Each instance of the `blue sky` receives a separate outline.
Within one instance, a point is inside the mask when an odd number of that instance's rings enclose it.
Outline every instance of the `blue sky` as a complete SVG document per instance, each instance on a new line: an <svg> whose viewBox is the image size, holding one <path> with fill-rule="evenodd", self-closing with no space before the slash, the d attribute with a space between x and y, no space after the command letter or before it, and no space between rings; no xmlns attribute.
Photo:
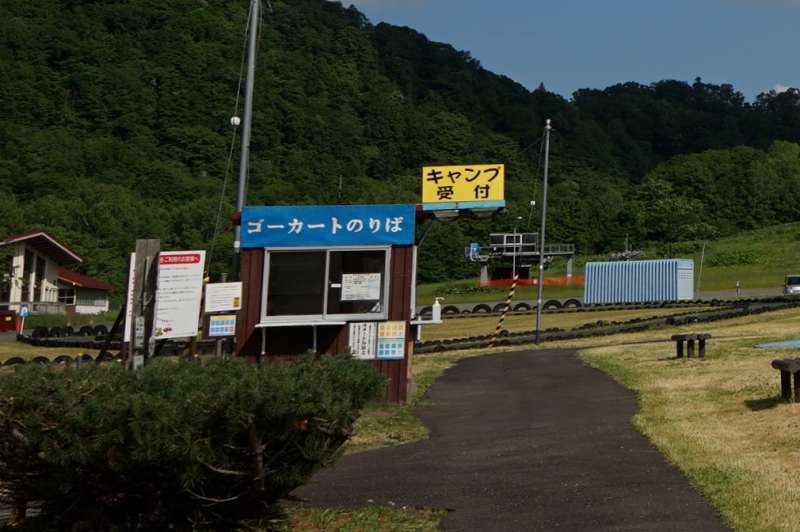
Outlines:
<svg viewBox="0 0 800 532"><path fill-rule="evenodd" d="M750 100L762 91L800 86L800 70L797 59L800 16L800 0L547 0L341 0L344 5L354 4L374 23L383 21L416 29L432 40L446 42L461 50L467 50L487 69L507 76L532 89L543 81L548 89L568 97L578 88L601 88L623 81L650 82L665 79L691 80L699 76L707 83L731 83Z"/></svg>

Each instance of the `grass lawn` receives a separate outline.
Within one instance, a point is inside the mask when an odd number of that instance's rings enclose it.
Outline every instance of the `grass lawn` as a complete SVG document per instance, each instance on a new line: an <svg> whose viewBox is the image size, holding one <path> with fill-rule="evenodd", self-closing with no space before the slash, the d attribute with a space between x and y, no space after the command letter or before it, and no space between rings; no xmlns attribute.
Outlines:
<svg viewBox="0 0 800 532"><path fill-rule="evenodd" d="M770 367L771 359L797 356L795 350L764 350L753 347L760 341L800 337L800 310L790 310L714 324L681 329L710 331L715 337L708 343L707 359L674 359L674 343L657 342L634 345L612 345L584 350L580 355L590 364L603 370L639 395L640 411L632 421L689 479L718 509L727 523L737 530L798 530L797 516L800 511L800 486L790 474L800 466L800 405L784 403L779 398L779 373ZM674 330L658 332L660 338L667 338ZM617 338L617 342L636 340L627 336ZM646 341L643 332L638 340Z"/></svg>

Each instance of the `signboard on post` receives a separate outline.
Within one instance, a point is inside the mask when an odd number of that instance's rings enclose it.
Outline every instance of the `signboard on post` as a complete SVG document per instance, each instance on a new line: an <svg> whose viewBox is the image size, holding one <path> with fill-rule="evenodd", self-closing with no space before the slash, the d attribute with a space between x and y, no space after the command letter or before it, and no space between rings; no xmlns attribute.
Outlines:
<svg viewBox="0 0 800 532"><path fill-rule="evenodd" d="M135 281L135 274L136 252L130 254L130 258L128 284L126 297L125 312L126 312L124 325L123 340L124 343L129 344L131 340L131 330L133 326L134 293Z"/></svg>
<svg viewBox="0 0 800 532"><path fill-rule="evenodd" d="M379 323L377 339L377 358L385 360L388 359L403 359L405 355L405 344L406 322L402 321L388 321Z"/></svg>
<svg viewBox="0 0 800 532"><path fill-rule="evenodd" d="M474 164L472 165L444 166L424 166L422 172L422 192L423 210L429 210L462 209L496 207L500 208L505 206L504 194L505 164Z"/></svg>
<svg viewBox="0 0 800 532"><path fill-rule="evenodd" d="M351 322L349 325L349 346L352 356L357 359L366 360L371 360L376 359L376 351L378 324L377 322Z"/></svg>
<svg viewBox="0 0 800 532"><path fill-rule="evenodd" d="M188 251L184 252L160 252L158 259L158 271L153 338L162 339L185 337L193 337L197 335L203 287L203 275L205 259L205 251Z"/></svg>
<svg viewBox="0 0 800 532"><path fill-rule="evenodd" d="M232 282L230 283L215 283L206 285L205 302L205 313L227 312L241 309L242 291L242 282Z"/></svg>
<svg viewBox="0 0 800 532"><path fill-rule="evenodd" d="M410 204L391 205L342 205L320 206L264 207L245 207L242 212L241 227L241 248L289 247L330 247L356 245L410 245L414 244L416 207Z"/></svg>
<svg viewBox="0 0 800 532"><path fill-rule="evenodd" d="M209 322L208 337L219 337L234 336L236 327L236 317L235 313L230 315L218 315L209 317Z"/></svg>

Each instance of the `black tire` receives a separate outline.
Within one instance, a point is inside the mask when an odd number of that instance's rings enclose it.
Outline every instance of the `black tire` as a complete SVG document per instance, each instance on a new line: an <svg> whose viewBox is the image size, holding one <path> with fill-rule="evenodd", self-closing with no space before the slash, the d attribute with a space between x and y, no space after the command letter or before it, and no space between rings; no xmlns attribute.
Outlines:
<svg viewBox="0 0 800 532"><path fill-rule="evenodd" d="M46 357L42 356L37 356L32 359L31 362L35 364L46 364L50 362L50 361L51 360Z"/></svg>
<svg viewBox="0 0 800 532"><path fill-rule="evenodd" d="M570 299L566 301L565 301L563 305L564 308L580 308L582 305L580 301L576 299Z"/></svg>
<svg viewBox="0 0 800 532"><path fill-rule="evenodd" d="M99 362L109 362L114 360L114 357L110 352L106 351L102 351L97 357L96 361Z"/></svg>
<svg viewBox="0 0 800 532"><path fill-rule="evenodd" d="M59 338L65 335L62 328L58 327L54 327L50 329L49 334L48 336L52 338Z"/></svg>
<svg viewBox="0 0 800 532"><path fill-rule="evenodd" d="M73 358L67 355L61 355L53 359L53 363L58 364L70 364L74 362Z"/></svg>
<svg viewBox="0 0 800 532"><path fill-rule="evenodd" d="M557 300L549 300L543 304L543 310L553 310L560 309L561 307L561 303Z"/></svg>
<svg viewBox="0 0 800 532"><path fill-rule="evenodd" d="M430 306L425 306L420 310L419 314L420 316L424 316L426 317L432 315L432 307Z"/></svg>
<svg viewBox="0 0 800 532"><path fill-rule="evenodd" d="M498 303L493 307L492 311L496 313L503 312L503 311L505 308L505 303Z"/></svg>
<svg viewBox="0 0 800 532"><path fill-rule="evenodd" d="M79 329L78 334L80 336L93 336L94 334L94 329L92 326L88 325L84 325Z"/></svg>
<svg viewBox="0 0 800 532"><path fill-rule="evenodd" d="M83 362L94 362L94 358L91 355L87 354L83 354L79 357L82 363Z"/></svg>
<svg viewBox="0 0 800 532"><path fill-rule="evenodd" d="M63 328L64 336L69 337L73 336L75 335L75 331L73 327L71 326L67 326Z"/></svg>
<svg viewBox="0 0 800 532"><path fill-rule="evenodd" d="M94 336L104 336L108 334L108 328L104 325L98 325L93 328L93 332Z"/></svg>
<svg viewBox="0 0 800 532"><path fill-rule="evenodd" d="M31 333L31 337L34 338L43 338L49 336L49 331L47 327L41 326L36 326L38 327L34 327Z"/></svg>
<svg viewBox="0 0 800 532"><path fill-rule="evenodd" d="M442 314L447 315L455 315L460 313L458 308L452 305L448 305L443 308L442 313Z"/></svg>
<svg viewBox="0 0 800 532"><path fill-rule="evenodd" d="M475 313L488 313L492 311L491 307L489 305L485 304L478 304L473 308L472 312Z"/></svg>
<svg viewBox="0 0 800 532"><path fill-rule="evenodd" d="M10 366L14 365L25 364L26 360L20 357L12 357L8 359L7 359L3 365L6 366Z"/></svg>
<svg viewBox="0 0 800 532"><path fill-rule="evenodd" d="M513 307L513 310L517 312L521 312L525 311L526 312L531 310L531 306L529 304L525 303L519 303Z"/></svg>

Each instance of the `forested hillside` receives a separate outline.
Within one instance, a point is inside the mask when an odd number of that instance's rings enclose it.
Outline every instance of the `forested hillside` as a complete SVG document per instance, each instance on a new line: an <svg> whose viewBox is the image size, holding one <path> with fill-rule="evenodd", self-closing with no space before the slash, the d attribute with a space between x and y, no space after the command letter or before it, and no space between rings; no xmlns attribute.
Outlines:
<svg viewBox="0 0 800 532"><path fill-rule="evenodd" d="M412 29L370 23L355 9L325 0L272 0L263 17L257 73L249 204L415 202L419 197L420 166L431 163L506 162L510 215L488 221L467 221L436 227L421 251L420 279L437 280L473 273L461 258L466 242L483 239L488 231L527 225L529 203L540 177L541 135L545 118L553 118L550 236L576 243L582 251L596 253L619 247L626 233L636 241L705 238L800 218L800 90L766 94L749 103L732 86L667 80L646 85L624 83L603 89L580 89L569 101L541 87L533 91L484 69L469 54L429 40ZM209 248L232 134L230 122L238 86L248 0L38 0L0 4L0 237L29 228L46 228L88 258L85 271L121 285L126 271L124 264L136 238L159 237L166 248ZM234 202L235 164L226 191L223 236L217 240L213 273L224 272L231 243L229 221Z"/></svg>

